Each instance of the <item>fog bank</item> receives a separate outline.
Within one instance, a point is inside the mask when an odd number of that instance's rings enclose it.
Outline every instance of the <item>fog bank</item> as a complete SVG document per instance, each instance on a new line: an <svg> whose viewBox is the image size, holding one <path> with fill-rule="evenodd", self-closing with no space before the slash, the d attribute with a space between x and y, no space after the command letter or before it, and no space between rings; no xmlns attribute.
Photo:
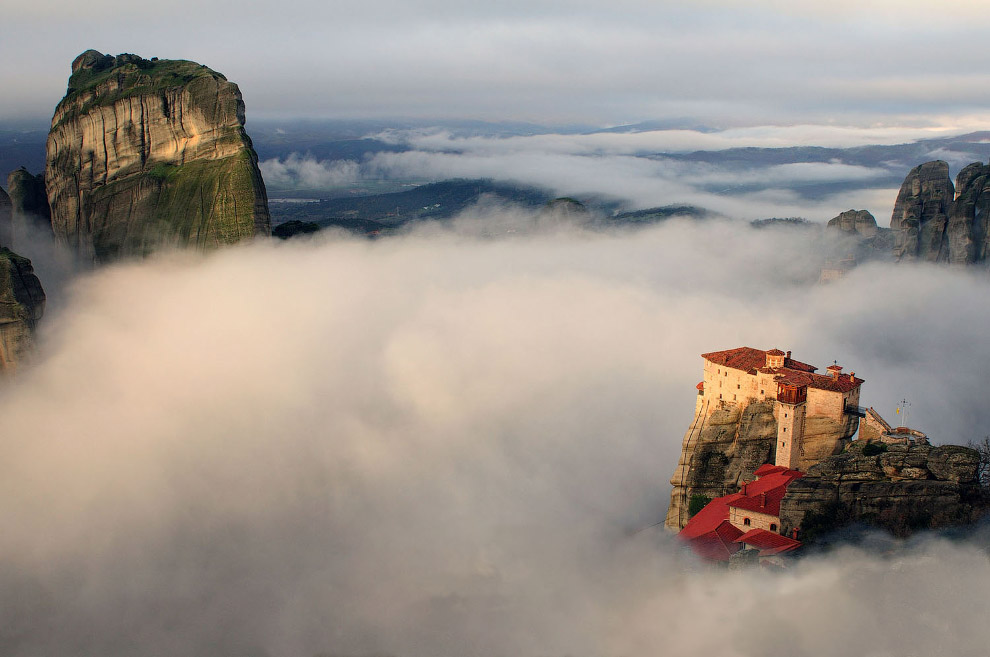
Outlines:
<svg viewBox="0 0 990 657"><path fill-rule="evenodd" d="M904 395L913 401L911 422L939 441L964 442L988 432L982 385L990 365L988 279L982 274L926 267L865 266L833 285L817 287L817 240L811 232L754 230L728 222L672 222L653 229L613 234L590 233L560 224L509 233L527 215L489 209L469 212L446 229L425 228L397 238L366 242L337 235L239 247L206 256L178 254L104 268L74 283L59 322L45 327L34 367L0 388L1 462L0 653L11 654L523 656L667 654L704 655L984 654L990 631L981 620L989 567L984 542L924 541L886 557L861 546L805 561L788 573L704 571L658 530L639 531L664 517L681 438L691 418L703 351L741 346L780 347L823 368L835 358L864 378L863 400L887 415Z"/></svg>

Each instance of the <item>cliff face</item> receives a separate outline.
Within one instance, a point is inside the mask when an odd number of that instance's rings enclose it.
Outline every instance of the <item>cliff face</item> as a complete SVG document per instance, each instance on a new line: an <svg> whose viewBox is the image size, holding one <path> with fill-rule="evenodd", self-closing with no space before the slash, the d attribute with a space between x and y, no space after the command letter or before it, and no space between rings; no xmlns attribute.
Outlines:
<svg viewBox="0 0 990 657"><path fill-rule="evenodd" d="M729 405L706 416L706 408L702 406L684 437L678 465L670 482L673 488L665 523L666 528L677 530L682 529L690 517L689 510L692 497L699 496L710 499L736 492L742 483L754 480L753 472L761 465L775 462L778 430L773 400ZM858 418L851 415L841 422L826 416L811 415L806 418L798 469L804 471L822 459L839 452L848 444L858 427Z"/></svg>
<svg viewBox="0 0 990 657"><path fill-rule="evenodd" d="M244 129L245 109L238 87L222 75L193 62L177 60L145 60L132 54L113 57L89 50L74 60L67 94L56 109L47 143L46 183L53 230L59 239L94 254L97 260L145 254L164 244L187 245L205 249L271 233L266 194L253 147Z"/></svg>
<svg viewBox="0 0 990 657"><path fill-rule="evenodd" d="M0 188L0 246L12 246L12 203L10 197Z"/></svg>
<svg viewBox="0 0 990 657"><path fill-rule="evenodd" d="M806 476L791 483L781 504L781 526L784 534L799 526L804 532L824 532L850 522L867 522L902 536L920 529L931 529L974 521L985 508L977 481L978 454L973 449L952 445L933 447L929 445L889 445L886 452L875 454L864 452L864 444L858 441L843 453L827 458L809 469Z"/></svg>
<svg viewBox="0 0 990 657"><path fill-rule="evenodd" d="M5 248L0 248L0 372L8 372L16 368L32 345L33 332L37 322L43 315L45 303L45 294L38 279L34 274L31 262Z"/></svg>
<svg viewBox="0 0 990 657"><path fill-rule="evenodd" d="M28 225L39 230L51 232L51 221L50 212L43 174L33 175L22 167L8 175L7 181L12 207L14 230L15 235L23 233Z"/></svg>
<svg viewBox="0 0 990 657"><path fill-rule="evenodd" d="M990 236L987 231L990 212L990 166L975 162L961 170L954 186L949 177L947 162L935 161L920 165L909 173L899 192L891 220L891 228L894 232L894 255L896 259L959 264L986 263Z"/></svg>

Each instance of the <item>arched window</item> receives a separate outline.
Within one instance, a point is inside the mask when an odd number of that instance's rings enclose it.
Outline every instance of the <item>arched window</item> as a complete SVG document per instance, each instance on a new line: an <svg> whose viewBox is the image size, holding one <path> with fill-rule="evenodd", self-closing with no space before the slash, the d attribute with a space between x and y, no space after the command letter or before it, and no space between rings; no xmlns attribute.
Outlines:
<svg viewBox="0 0 990 657"><path fill-rule="evenodd" d="M778 528L776 523L771 523L770 526L770 531L777 531Z"/></svg>
<svg viewBox="0 0 990 657"><path fill-rule="evenodd" d="M748 518L744 518L743 522L744 526L750 526L751 522L752 521Z"/></svg>

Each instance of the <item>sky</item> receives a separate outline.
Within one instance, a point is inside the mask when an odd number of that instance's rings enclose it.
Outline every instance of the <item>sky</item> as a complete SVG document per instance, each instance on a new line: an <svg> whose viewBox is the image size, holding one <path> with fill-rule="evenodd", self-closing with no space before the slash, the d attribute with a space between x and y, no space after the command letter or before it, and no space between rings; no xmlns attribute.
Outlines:
<svg viewBox="0 0 990 657"><path fill-rule="evenodd" d="M807 2L710 0L679 2L648 0L540 0L470 3L457 0L291 1L173 0L166 13L157 5L108 0L79 3L62 0L41 0L5 7L0 48L1 119L49 117L64 91L71 60L83 50L191 59L217 69L242 86L250 117L310 116L464 118L549 124L618 125L650 120L719 127L803 124L898 128L985 126L990 97L990 53L980 46L990 23L990 7L979 1L949 0L938 5L912 0Z"/></svg>
<svg viewBox="0 0 990 657"><path fill-rule="evenodd" d="M882 655L983 655L990 638L984 602L990 569L986 527L966 541L924 536L905 544L874 536L802 561L789 571L714 571L703 568L655 524L665 515L681 440L691 421L704 352L743 345L784 348L819 367L836 360L865 379L862 402L889 416L902 397L912 400L911 421L938 442L965 442L986 432L985 377L989 367L987 277L969 270L879 263L861 267L833 285L816 285L821 242L807 231L752 230L739 223L674 221L642 231L596 232L513 208L497 206L470 210L447 227L431 226L375 242L330 232L309 240L265 240L208 254L174 253L107 267L76 277L45 319L33 361L0 387L0 519L0 652L11 657L44 654L121 657L126 655L484 657L619 657L644 654L742 657Z"/></svg>

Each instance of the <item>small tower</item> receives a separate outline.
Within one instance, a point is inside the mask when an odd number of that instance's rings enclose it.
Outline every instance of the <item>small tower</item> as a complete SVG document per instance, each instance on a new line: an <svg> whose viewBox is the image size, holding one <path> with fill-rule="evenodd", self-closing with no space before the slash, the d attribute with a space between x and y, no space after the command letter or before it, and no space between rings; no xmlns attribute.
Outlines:
<svg viewBox="0 0 990 657"><path fill-rule="evenodd" d="M807 386L794 382L779 381L777 394L778 410L777 424L778 428L775 465L787 467L789 469L797 469L801 454L801 443L805 429Z"/></svg>

